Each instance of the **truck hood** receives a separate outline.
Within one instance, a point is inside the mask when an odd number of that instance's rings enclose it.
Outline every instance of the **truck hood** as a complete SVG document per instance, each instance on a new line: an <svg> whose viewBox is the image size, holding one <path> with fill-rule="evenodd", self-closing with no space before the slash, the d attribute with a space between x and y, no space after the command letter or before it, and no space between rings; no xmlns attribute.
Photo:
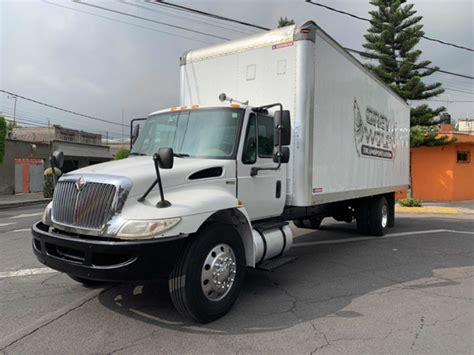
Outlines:
<svg viewBox="0 0 474 355"><path fill-rule="evenodd" d="M131 179L133 183L129 196L135 196L144 193L155 180L156 176L153 160L151 156L139 156L93 165L76 170L70 173L76 175L84 174L86 176L100 175L105 178L107 175L114 176L122 176ZM178 186L196 181L188 178L193 174L208 169L221 167L223 172L220 176L214 176L212 178L235 177L235 172L229 171L232 165L230 160L207 159L191 158L174 158L174 165L172 169L160 169L160 173L165 193L167 188Z"/></svg>

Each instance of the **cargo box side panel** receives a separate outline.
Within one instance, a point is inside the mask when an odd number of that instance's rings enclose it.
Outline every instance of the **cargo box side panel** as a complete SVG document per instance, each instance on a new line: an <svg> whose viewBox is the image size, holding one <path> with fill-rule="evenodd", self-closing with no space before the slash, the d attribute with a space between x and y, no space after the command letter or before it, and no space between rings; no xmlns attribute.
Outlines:
<svg viewBox="0 0 474 355"><path fill-rule="evenodd" d="M313 158L312 201L316 204L342 200L402 189L409 184L409 107L399 97L363 68L348 54L323 33L318 31L316 42L315 106L313 138L314 153Z"/></svg>
<svg viewBox="0 0 474 355"><path fill-rule="evenodd" d="M191 61L181 66L181 104L186 105L197 104L209 106L228 106L228 102L223 103L218 100L218 95L225 92L227 96L243 101L249 101L249 105L256 106L280 102L286 109L291 111L293 128L295 124L296 80L296 42L291 41L255 48L240 49L235 53L213 56L197 61ZM288 165L287 190L287 199L291 197L292 191L292 166L295 154L291 152L291 157ZM294 135L291 142L295 141Z"/></svg>

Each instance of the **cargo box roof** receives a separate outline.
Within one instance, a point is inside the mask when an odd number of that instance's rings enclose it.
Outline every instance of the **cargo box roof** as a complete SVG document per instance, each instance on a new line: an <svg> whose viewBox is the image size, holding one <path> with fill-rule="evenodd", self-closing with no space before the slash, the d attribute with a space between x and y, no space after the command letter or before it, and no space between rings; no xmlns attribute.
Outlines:
<svg viewBox="0 0 474 355"><path fill-rule="evenodd" d="M388 85L375 74L369 70L356 58L329 35L313 21L308 21L301 25L292 25L276 29L266 32L234 40L224 43L193 50L185 52L180 59L180 64L184 65L209 59L246 51L252 49L281 44L292 41L305 40L310 40L315 41L316 31L323 34L336 48L350 60L385 87L387 90L393 94L408 106L407 102Z"/></svg>

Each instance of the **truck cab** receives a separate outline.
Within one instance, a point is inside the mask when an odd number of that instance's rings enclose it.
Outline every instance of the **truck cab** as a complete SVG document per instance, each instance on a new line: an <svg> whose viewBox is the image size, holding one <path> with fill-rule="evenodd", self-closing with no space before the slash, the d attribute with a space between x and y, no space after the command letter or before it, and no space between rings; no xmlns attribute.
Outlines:
<svg viewBox="0 0 474 355"><path fill-rule="evenodd" d="M175 168L190 167L190 171L178 173L184 177L183 184L219 186L235 199L240 199L240 203L245 206L248 217L252 220L272 217L281 215L285 202L285 192L286 170L283 164L280 169L259 171L258 175L252 177L252 168L270 168L275 166L275 141L274 133L275 127L273 114L255 108L234 103L226 107L200 107L196 105L189 107L179 107L153 113L147 120L131 151L131 156L153 156L160 147L171 147L175 155ZM166 189L173 184L168 176L172 171L162 173ZM166 194L173 194L172 189Z"/></svg>
<svg viewBox="0 0 474 355"><path fill-rule="evenodd" d="M53 199L44 212L42 221L33 226L33 248L39 260L48 266L69 274L72 278L85 284L91 284L100 281L124 281L169 276L173 302L180 312L199 321L209 321L224 314L234 301L247 266L253 267L267 259L278 256L291 247L292 234L287 222L274 220L282 214L285 205L286 167L289 157L282 144L289 144L290 120L288 111L269 112L267 107L254 107L233 103L226 106L201 107L197 105L176 107L152 113L147 119L134 142L129 158L84 168L65 175L57 182ZM185 292L192 292L189 304L180 300ZM251 226L259 220L263 221L262 228L255 229ZM266 228L266 220L273 220ZM201 303L193 305L197 298Z"/></svg>

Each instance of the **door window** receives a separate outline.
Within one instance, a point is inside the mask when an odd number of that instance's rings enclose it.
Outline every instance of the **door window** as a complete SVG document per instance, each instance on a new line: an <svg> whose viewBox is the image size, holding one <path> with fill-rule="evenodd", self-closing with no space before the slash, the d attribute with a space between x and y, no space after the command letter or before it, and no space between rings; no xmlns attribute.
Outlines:
<svg viewBox="0 0 474 355"><path fill-rule="evenodd" d="M258 125L258 156L262 158L272 158L273 154L273 146L274 142L273 138L274 130L274 125L273 118L269 116L258 115L257 119Z"/></svg>
<svg viewBox="0 0 474 355"><path fill-rule="evenodd" d="M248 122L245 141L242 159L243 164L252 164L256 162L257 151L257 147L256 128L257 127L256 116L255 114L251 114Z"/></svg>
<svg viewBox="0 0 474 355"><path fill-rule="evenodd" d="M273 154L273 137L274 127L273 118L269 116L251 114L248 122L242 160L243 164L252 164L256 162L257 154L258 152L258 157L263 158L272 158Z"/></svg>

